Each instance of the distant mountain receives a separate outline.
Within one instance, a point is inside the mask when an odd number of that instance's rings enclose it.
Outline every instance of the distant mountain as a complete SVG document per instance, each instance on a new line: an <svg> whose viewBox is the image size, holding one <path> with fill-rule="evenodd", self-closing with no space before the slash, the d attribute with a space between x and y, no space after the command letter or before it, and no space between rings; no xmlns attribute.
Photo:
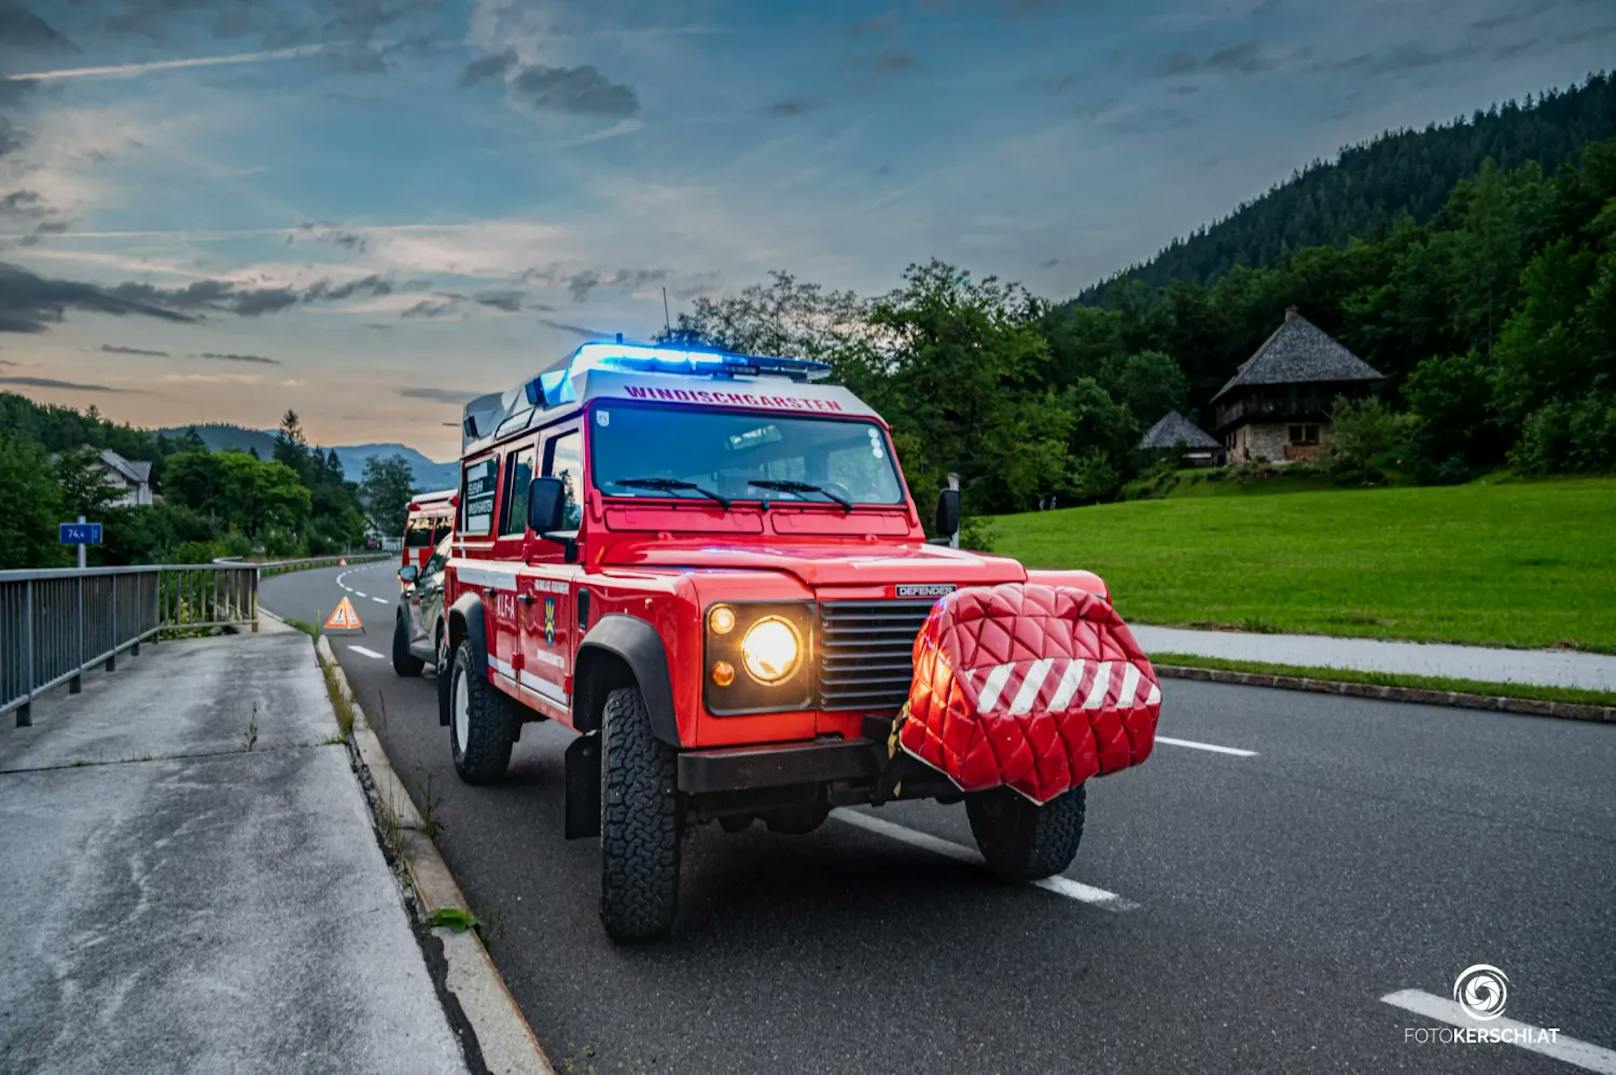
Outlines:
<svg viewBox="0 0 1616 1075"><path fill-rule="evenodd" d="M1552 90L1519 103L1513 100L1444 125L1386 132L1368 141L1343 148L1333 161L1315 161L1254 200L1238 206L1230 215L1169 244L1153 257L1081 292L1076 302L1102 306L1112 283L1135 279L1158 287L1180 279L1208 285L1237 265L1270 266L1286 252L1308 246L1343 246L1352 238L1377 241L1402 217L1425 223L1441 209L1456 181L1473 176L1488 157L1505 170L1536 160L1546 174L1575 159L1587 143L1616 137L1616 78L1602 73L1567 91Z"/></svg>
<svg viewBox="0 0 1616 1075"><path fill-rule="evenodd" d="M366 461L373 457L402 456L409 462L417 484L424 491L450 487L457 482L457 462L436 462L414 448L398 443L371 443L373 444L324 446L336 450L347 480L358 481L362 478ZM209 450L255 451L261 459L272 458L275 440L274 431L255 430L224 423L204 423L193 426ZM172 427L157 431L162 435L172 439L182 438L190 427Z"/></svg>
<svg viewBox="0 0 1616 1075"><path fill-rule="evenodd" d="M274 441L273 433L222 423L206 423L188 427L175 427L156 430L158 434L174 440L184 437L189 428L194 428L211 451L255 451L260 458L267 459L272 456Z"/></svg>
<svg viewBox="0 0 1616 1075"><path fill-rule="evenodd" d="M458 461L435 462L414 448L398 443L380 443L349 446L334 446L347 478L357 481L362 477L365 463L369 458L400 455L408 461L421 491L439 490L458 484Z"/></svg>

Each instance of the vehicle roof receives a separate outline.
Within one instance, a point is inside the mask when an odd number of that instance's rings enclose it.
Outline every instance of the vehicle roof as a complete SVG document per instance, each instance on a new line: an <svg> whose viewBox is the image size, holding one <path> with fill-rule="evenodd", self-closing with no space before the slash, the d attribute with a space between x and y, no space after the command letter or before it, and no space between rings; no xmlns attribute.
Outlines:
<svg viewBox="0 0 1616 1075"><path fill-rule="evenodd" d="M812 361L622 344L581 346L567 361L504 393L481 397L466 405L461 456L468 456L534 428L565 418L600 399L795 413L807 416L844 417L881 420L879 414L845 387L809 379L830 367ZM673 368L681 360L689 364L684 368Z"/></svg>

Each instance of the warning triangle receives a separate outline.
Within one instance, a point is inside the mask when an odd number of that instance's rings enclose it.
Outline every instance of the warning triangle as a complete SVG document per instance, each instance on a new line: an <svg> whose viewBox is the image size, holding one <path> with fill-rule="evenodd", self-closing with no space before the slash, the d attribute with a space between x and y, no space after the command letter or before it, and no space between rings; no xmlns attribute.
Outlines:
<svg viewBox="0 0 1616 1075"><path fill-rule="evenodd" d="M355 609L348 597L344 596L338 605L324 623L324 630L363 630L363 626Z"/></svg>

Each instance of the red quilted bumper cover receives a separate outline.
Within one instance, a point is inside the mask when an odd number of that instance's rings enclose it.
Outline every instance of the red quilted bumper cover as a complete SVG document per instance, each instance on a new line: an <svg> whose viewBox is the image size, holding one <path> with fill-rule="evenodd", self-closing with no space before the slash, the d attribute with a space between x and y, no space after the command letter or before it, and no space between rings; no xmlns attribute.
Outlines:
<svg viewBox="0 0 1616 1075"><path fill-rule="evenodd" d="M1007 785L1036 803L1046 803L1090 777L1142 763L1152 750L1161 694L1154 670L1129 630L1107 601L1081 589L1035 584L964 588L937 601L914 644L914 672L907 705L896 732L899 747L949 776L965 792Z"/></svg>

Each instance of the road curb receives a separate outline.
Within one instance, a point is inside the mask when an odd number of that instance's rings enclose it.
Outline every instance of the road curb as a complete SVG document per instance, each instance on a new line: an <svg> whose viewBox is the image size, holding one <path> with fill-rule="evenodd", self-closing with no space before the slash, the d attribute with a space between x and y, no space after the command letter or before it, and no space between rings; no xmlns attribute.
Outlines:
<svg viewBox="0 0 1616 1075"><path fill-rule="evenodd" d="M420 928L428 930L441 944L447 971L445 987L454 995L472 1029L488 1070L499 1074L554 1075L553 1068L480 939L471 931L429 925L428 919L440 910L472 913L457 883L426 831L426 825L390 763L326 638L320 637L314 645L318 659L354 711L354 726L348 742L351 759L359 772L379 830L396 834L391 847L407 874L413 897L408 902Z"/></svg>
<svg viewBox="0 0 1616 1075"><path fill-rule="evenodd" d="M1152 663L1157 673L1168 677L1227 684L1295 690L1355 697L1584 721L1616 723L1616 707L1496 696L1481 694L1275 675Z"/></svg>

